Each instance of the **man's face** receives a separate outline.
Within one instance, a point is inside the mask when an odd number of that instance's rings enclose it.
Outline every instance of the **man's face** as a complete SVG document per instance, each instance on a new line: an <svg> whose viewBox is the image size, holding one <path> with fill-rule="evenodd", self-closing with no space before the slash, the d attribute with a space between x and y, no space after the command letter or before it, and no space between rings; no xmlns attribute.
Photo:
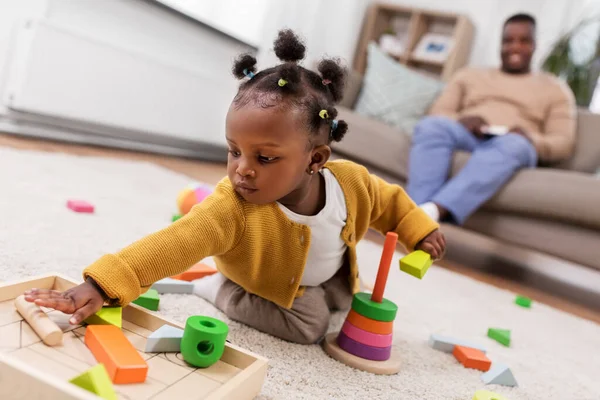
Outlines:
<svg viewBox="0 0 600 400"><path fill-rule="evenodd" d="M529 22L524 21L522 22L511 22L505 25L503 32L501 50L502 68L505 72L517 74L529 72L532 56L535 49L535 26Z"/></svg>

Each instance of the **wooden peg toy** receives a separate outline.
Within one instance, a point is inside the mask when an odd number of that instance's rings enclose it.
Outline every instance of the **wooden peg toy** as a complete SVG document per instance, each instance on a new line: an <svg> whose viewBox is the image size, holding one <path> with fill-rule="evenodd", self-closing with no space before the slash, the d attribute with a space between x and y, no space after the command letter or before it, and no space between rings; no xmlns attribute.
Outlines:
<svg viewBox="0 0 600 400"><path fill-rule="evenodd" d="M53 346L60 344L63 338L63 332L57 324L53 322L41 308L34 303L26 301L24 295L20 295L15 299L14 303L17 310L46 345Z"/></svg>

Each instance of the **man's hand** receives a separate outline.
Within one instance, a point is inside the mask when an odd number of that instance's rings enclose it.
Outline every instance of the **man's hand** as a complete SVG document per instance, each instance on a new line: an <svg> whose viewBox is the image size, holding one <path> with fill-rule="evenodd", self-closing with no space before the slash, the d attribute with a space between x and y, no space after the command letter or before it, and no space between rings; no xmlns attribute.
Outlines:
<svg viewBox="0 0 600 400"><path fill-rule="evenodd" d="M479 116L466 116L459 119L458 122L462 124L466 129L476 136L480 138L484 136L485 132L485 127L489 125L486 120Z"/></svg>
<svg viewBox="0 0 600 400"><path fill-rule="evenodd" d="M515 127L510 128L508 132L511 133L517 134L522 136L529 140L531 143L531 140L527 132L522 128L518 126L513 126Z"/></svg>
<svg viewBox="0 0 600 400"><path fill-rule="evenodd" d="M446 247L446 243L444 235L438 230L435 230L427 236L420 242L419 242L415 248L417 250L421 250L431 255L434 260L438 260L442 258L445 252Z"/></svg>
<svg viewBox="0 0 600 400"><path fill-rule="evenodd" d="M25 300L34 303L39 306L51 308L61 311L67 314L73 314L69 321L72 325L77 325L101 309L104 303L103 295L100 292L91 282L87 281L79 285L64 292L46 289L32 289L25 292Z"/></svg>

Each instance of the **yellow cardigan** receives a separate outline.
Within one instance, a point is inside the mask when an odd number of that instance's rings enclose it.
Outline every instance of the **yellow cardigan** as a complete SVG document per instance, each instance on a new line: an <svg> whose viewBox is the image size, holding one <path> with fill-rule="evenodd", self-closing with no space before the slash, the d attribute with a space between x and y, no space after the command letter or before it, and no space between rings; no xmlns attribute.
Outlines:
<svg viewBox="0 0 600 400"><path fill-rule="evenodd" d="M158 280L183 272L203 258L213 255L219 272L248 291L289 309L295 298L304 292L300 285L311 240L310 227L290 221L276 204L258 205L248 203L235 192L229 180L225 177L217 186L213 194L197 205L184 217L169 226L134 243L115 254L107 254L85 269L83 278L92 277L112 300L113 304L125 305L134 300ZM401 243L410 251L425 237L439 227L408 196L400 186L388 184L381 179L368 173L367 169L349 161L332 161L325 165L337 179L344 193L347 207L347 222L340 235L348 248L348 259L350 266L349 284L354 293L359 290L356 245L371 227L384 234L390 231L396 232Z"/></svg>

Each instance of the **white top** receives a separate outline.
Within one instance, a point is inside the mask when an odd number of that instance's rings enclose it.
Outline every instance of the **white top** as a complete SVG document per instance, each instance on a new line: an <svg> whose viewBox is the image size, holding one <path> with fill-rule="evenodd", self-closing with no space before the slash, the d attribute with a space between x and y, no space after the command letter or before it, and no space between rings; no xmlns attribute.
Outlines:
<svg viewBox="0 0 600 400"><path fill-rule="evenodd" d="M346 224L347 212L344 194L340 185L332 173L327 168L320 171L325 180L326 203L323 209L316 215L312 216L300 215L291 211L281 204L276 203L289 219L297 223L309 226L311 233L311 243L301 285L306 286L318 286L333 277L343 264L347 246L341 238L341 231Z"/></svg>

